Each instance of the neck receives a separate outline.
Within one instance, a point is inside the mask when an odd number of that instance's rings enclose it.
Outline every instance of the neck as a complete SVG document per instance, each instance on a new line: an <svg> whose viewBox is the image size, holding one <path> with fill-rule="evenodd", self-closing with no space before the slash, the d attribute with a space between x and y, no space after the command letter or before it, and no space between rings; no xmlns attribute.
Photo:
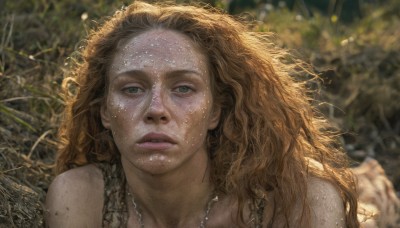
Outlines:
<svg viewBox="0 0 400 228"><path fill-rule="evenodd" d="M209 180L209 161L207 156L203 157L203 161L195 159L196 164L189 164L180 168L163 174L155 175L144 172L135 168L129 161L122 159L122 163L126 177L128 186L137 203L147 227L188 227L188 223L192 227L198 225L204 216L206 207L212 196L212 191L213 187Z"/></svg>

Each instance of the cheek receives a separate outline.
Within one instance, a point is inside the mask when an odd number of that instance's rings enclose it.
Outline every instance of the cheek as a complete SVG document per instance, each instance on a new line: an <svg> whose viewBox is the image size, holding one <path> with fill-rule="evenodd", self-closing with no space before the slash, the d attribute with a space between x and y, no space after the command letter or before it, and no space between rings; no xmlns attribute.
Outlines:
<svg viewBox="0 0 400 228"><path fill-rule="evenodd" d="M118 144L117 141L124 141L125 139L130 137L131 132L135 132L136 131L132 131L132 127L136 126L137 120L136 122L137 117L136 113L131 111L129 107L125 104L121 102L116 102L110 101L109 104L110 122L110 129L117 144Z"/></svg>
<svg viewBox="0 0 400 228"><path fill-rule="evenodd" d="M124 120L127 118L128 109L127 106L120 102L111 101L109 104L109 110L112 118L112 122L118 123L119 121Z"/></svg>
<svg viewBox="0 0 400 228"><path fill-rule="evenodd" d="M136 121L137 117L139 116L142 109L142 106L140 102L136 102L135 100L124 99L119 97L120 96L111 96L108 101L109 112L113 118L112 117L112 121L116 123L120 123L121 121L126 124L127 122L125 121Z"/></svg>
<svg viewBox="0 0 400 228"><path fill-rule="evenodd" d="M193 105L189 106L183 117L180 117L184 120L183 123L183 127L186 133L185 136L185 140L189 142L198 141L202 141L207 133L208 129L208 124L210 116L210 103L205 100L200 103L196 103Z"/></svg>
<svg viewBox="0 0 400 228"><path fill-rule="evenodd" d="M108 103L109 111L111 118L111 124L110 129L112 133L115 142L119 151L124 151L129 144L130 138L132 137L131 132L135 132L130 129L136 125L132 123L134 119L134 112L129 111L129 107L126 103L119 101L121 100L111 98Z"/></svg>

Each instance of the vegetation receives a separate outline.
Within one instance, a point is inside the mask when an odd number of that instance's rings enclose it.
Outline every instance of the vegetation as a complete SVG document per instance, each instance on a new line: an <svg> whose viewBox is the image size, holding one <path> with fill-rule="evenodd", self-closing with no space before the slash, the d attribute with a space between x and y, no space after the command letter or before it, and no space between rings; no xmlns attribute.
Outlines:
<svg viewBox="0 0 400 228"><path fill-rule="evenodd" d="M57 147L57 130L63 107L63 101L59 93L64 71L68 70L68 57L74 56L80 49L86 34L99 21L101 16L110 15L117 9L121 8L127 1L95 0L66 0L62 1L50 0L16 0L0 2L0 227L38 227L43 225L42 206L47 188L53 177L52 169ZM319 98L321 110L343 131L343 142L350 156L359 162L368 156L374 157L381 162L398 191L400 190L400 92L400 16L400 3L395 0L387 0L385 5L367 4L363 6L364 17L346 25L335 19L335 15L328 16L315 12L313 17L302 16L284 7L267 8L259 5L241 16L246 20L261 20L251 24L254 31L272 31L277 33L277 41L281 46L296 50L297 54L312 64L323 80L321 93ZM227 7L225 1L208 1L220 7Z"/></svg>

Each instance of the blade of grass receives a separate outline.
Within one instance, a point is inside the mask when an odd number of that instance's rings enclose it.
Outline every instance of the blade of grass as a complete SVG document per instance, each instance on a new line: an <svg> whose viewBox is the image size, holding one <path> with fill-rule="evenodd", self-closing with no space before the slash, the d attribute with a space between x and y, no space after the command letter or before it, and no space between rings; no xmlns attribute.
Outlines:
<svg viewBox="0 0 400 228"><path fill-rule="evenodd" d="M36 141L32 147L28 155L27 156L28 159L30 159L32 154L33 154L34 151L38 144L50 133L52 133L52 130L47 130L49 131L44 132Z"/></svg>
<svg viewBox="0 0 400 228"><path fill-rule="evenodd" d="M36 132L36 129L30 125L30 124L13 114L13 109L10 108L0 103L0 113L2 113L6 116L10 118L14 121L20 124L30 130L34 132Z"/></svg>

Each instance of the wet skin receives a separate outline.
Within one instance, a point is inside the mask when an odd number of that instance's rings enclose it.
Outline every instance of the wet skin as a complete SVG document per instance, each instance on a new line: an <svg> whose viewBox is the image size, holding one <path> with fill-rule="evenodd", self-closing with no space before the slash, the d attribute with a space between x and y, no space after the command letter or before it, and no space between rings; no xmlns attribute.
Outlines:
<svg viewBox="0 0 400 228"><path fill-rule="evenodd" d="M219 110L214 108L210 87L210 80L205 57L189 39L180 33L166 30L151 30L128 40L120 46L112 62L108 76L109 82L106 99L101 109L102 125L111 130L116 144L120 152L127 183L136 197L145 220L146 227L197 227L204 216L204 211L213 187L207 180L207 171L208 157L204 141L208 130L215 128L219 120ZM84 166L66 171L55 179L49 188L46 203L46 220L49 227L101 227L103 219L104 195L103 173L93 163ZM344 227L344 208L340 194L332 183L318 178L309 178L307 197L310 203L311 215L311 227ZM222 196L219 202L215 204L211 212L207 227L237 227L237 202L229 196ZM290 227L296 227L298 218L302 215L302 200L296 203L289 218L278 214L272 227L282 227L286 218L290 220ZM272 218L275 207L274 192L272 192L265 209L264 221L269 222ZM131 203L128 207L129 217L127 227L139 227L137 216ZM245 207L245 218L250 222L250 208Z"/></svg>
<svg viewBox="0 0 400 228"><path fill-rule="evenodd" d="M219 111L213 108L213 101L210 86L210 79L206 57L192 41L183 34L170 30L154 29L131 38L120 45L113 59L108 75L109 82L106 99L101 111L102 122L104 127L111 130L115 142L121 154L122 164L132 164L134 169L154 175L164 174L184 166L191 166L195 168L199 163L207 163L208 158L205 143L207 131L216 127L219 120Z"/></svg>

